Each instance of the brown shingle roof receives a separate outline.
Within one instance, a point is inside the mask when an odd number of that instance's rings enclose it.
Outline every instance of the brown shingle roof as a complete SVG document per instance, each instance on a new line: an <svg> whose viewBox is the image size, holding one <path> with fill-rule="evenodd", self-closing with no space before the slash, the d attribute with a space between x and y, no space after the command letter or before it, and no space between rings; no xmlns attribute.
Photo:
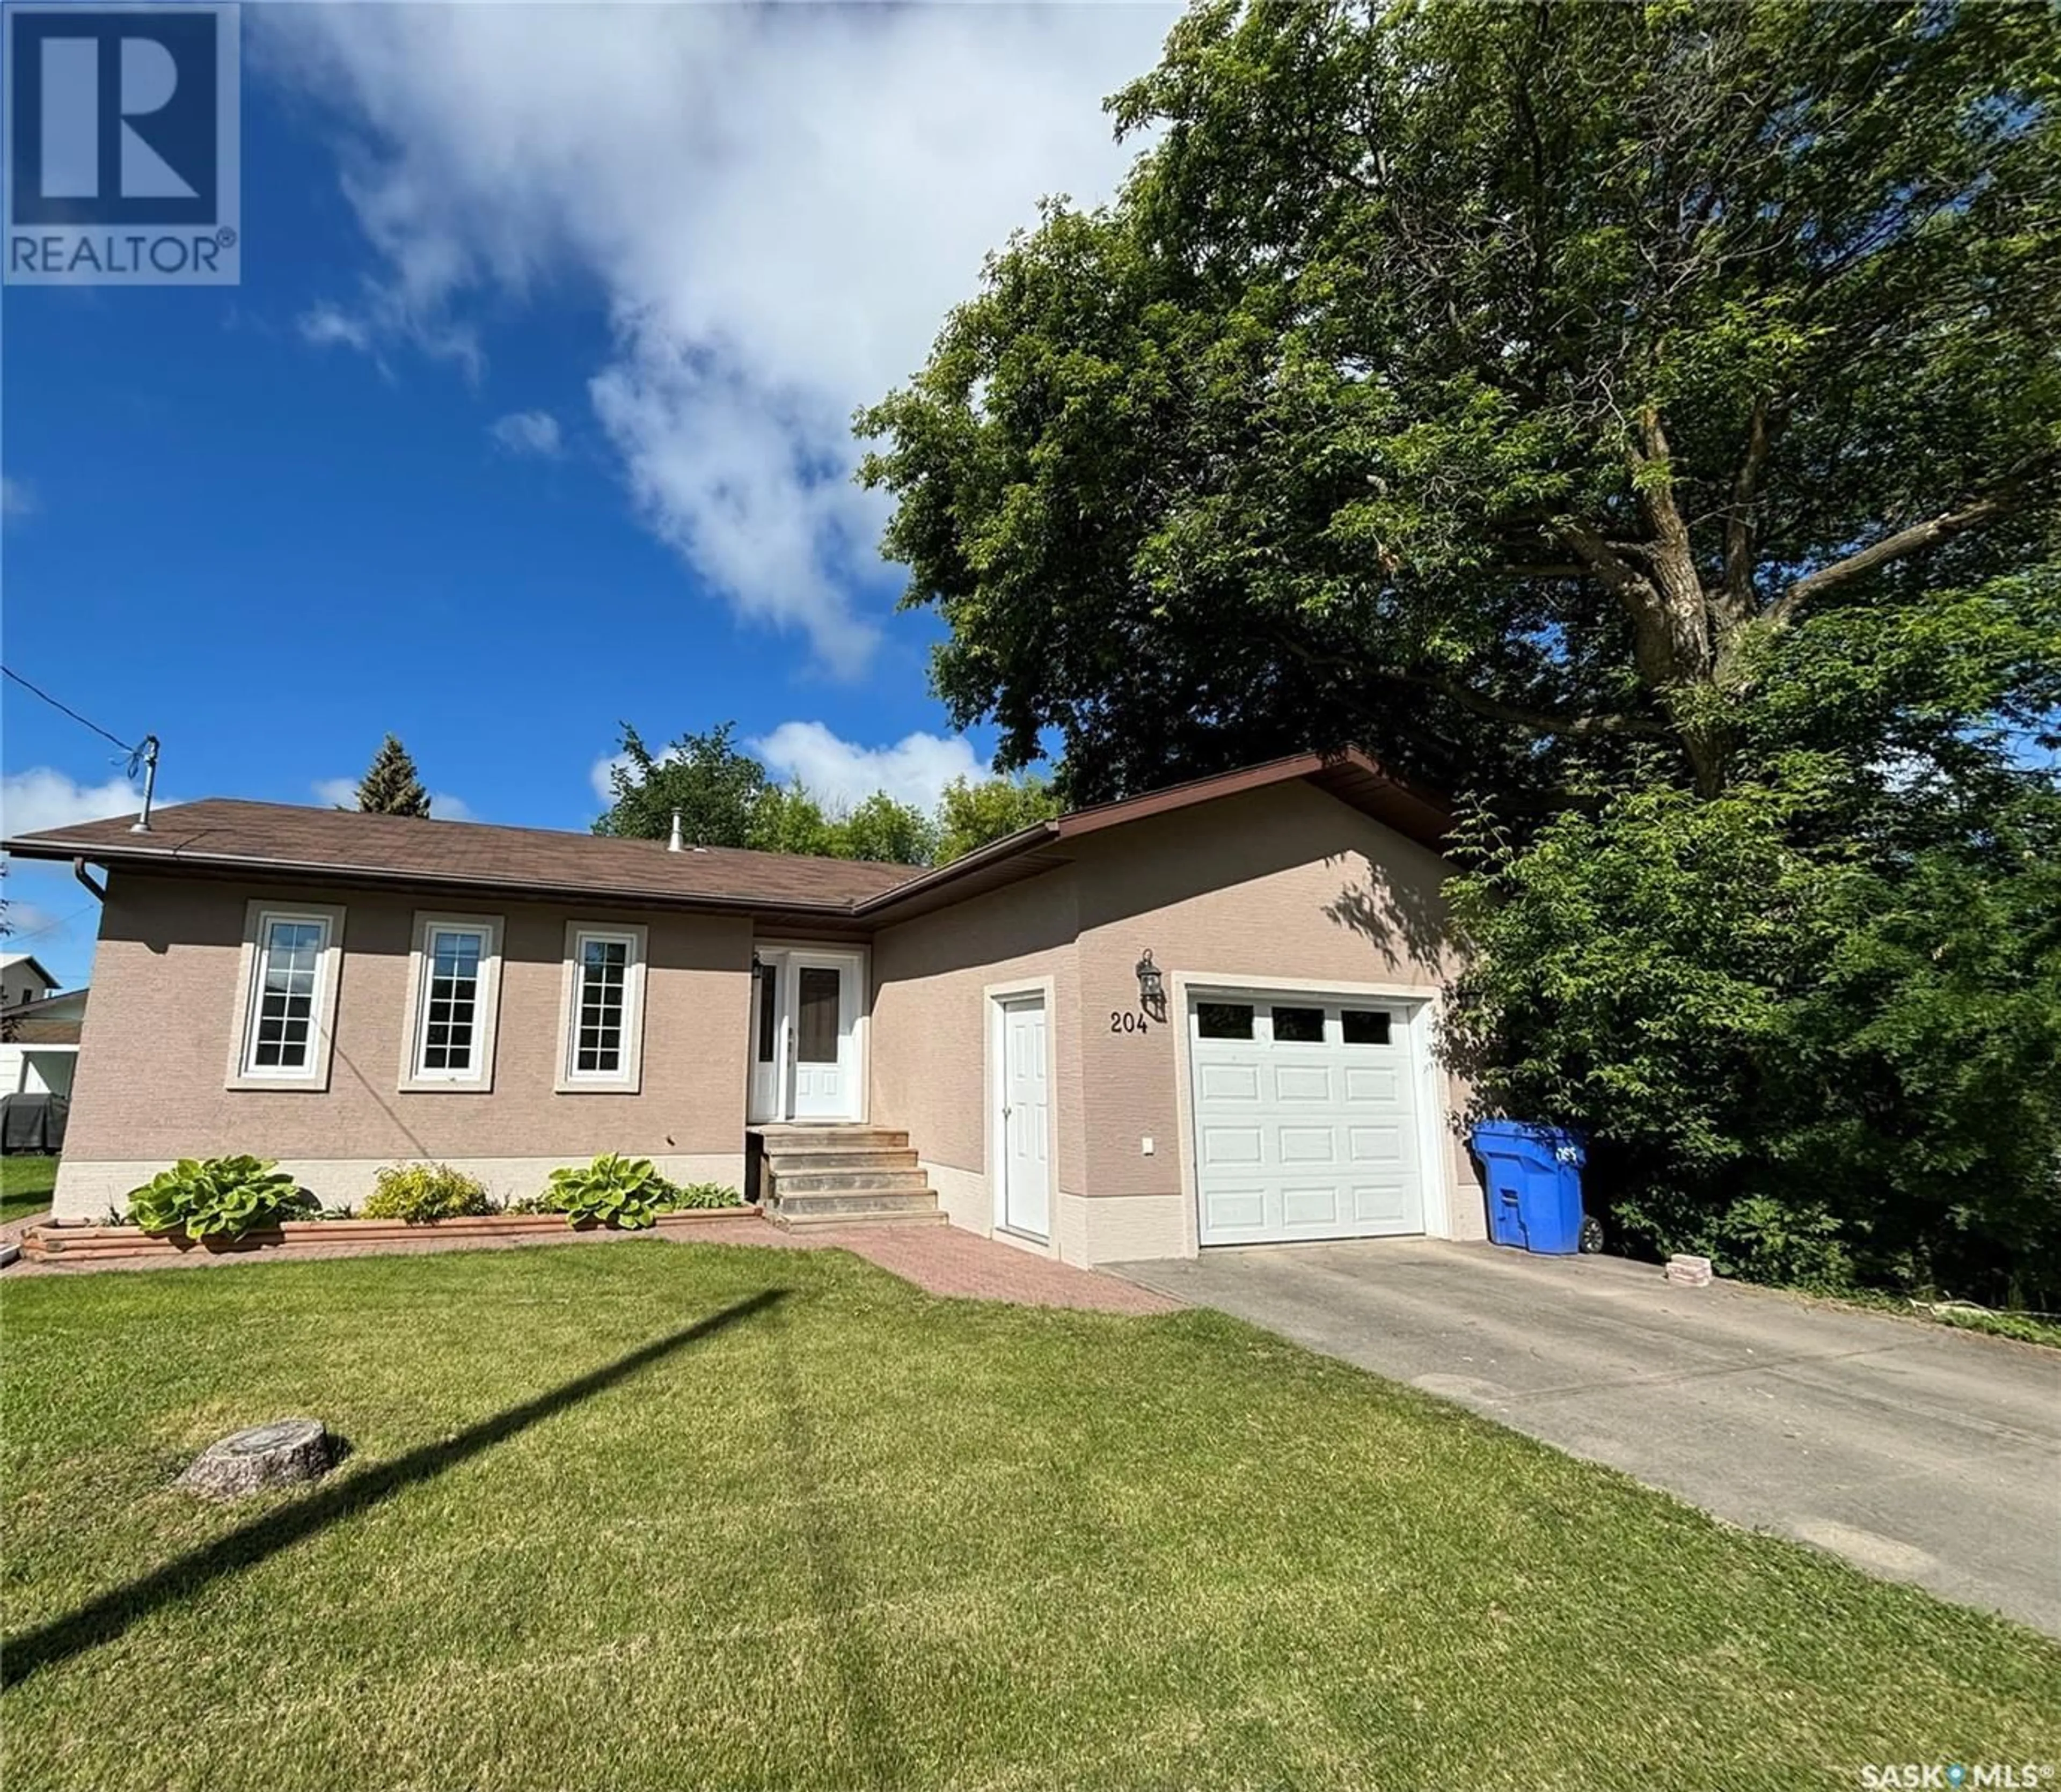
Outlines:
<svg viewBox="0 0 2061 1792"><path fill-rule="evenodd" d="M107 866L214 870L268 870L293 878L501 890L702 907L840 910L915 877L921 868L717 848L672 853L662 843L558 831L399 817L213 798L157 810L149 834L132 833L130 817L73 825L6 842L6 850L28 858L85 858Z"/></svg>
<svg viewBox="0 0 2061 1792"><path fill-rule="evenodd" d="M656 842L215 798L161 809L147 834L133 833L127 816L46 831L4 842L4 850L30 858L82 858L111 866L156 866L221 875L270 873L297 881L430 886L794 916L849 917L860 924L888 925L1066 863L1068 841L1139 819L1302 780L1435 850L1442 847L1453 819L1442 798L1388 773L1363 753L1301 754L1091 807L1034 825L938 869L717 849L674 854Z"/></svg>

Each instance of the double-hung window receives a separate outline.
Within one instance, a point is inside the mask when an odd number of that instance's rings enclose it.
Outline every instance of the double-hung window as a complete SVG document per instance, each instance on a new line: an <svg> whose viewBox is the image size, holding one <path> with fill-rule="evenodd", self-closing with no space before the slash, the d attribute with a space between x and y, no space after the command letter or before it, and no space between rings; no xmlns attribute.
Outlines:
<svg viewBox="0 0 2061 1792"><path fill-rule="evenodd" d="M246 909L244 977L239 993L229 1082L235 1086L322 1088L327 1086L343 910L326 906L274 906L254 901Z"/></svg>
<svg viewBox="0 0 2061 1792"><path fill-rule="evenodd" d="M574 922L568 925L559 1089L562 1093L591 1090L634 1092L639 1086L646 930L641 926Z"/></svg>
<svg viewBox="0 0 2061 1792"><path fill-rule="evenodd" d="M411 960L412 984L402 1086L419 1090L444 1089L487 1090L491 1087L500 962L500 919L491 916L423 914L417 915Z"/></svg>

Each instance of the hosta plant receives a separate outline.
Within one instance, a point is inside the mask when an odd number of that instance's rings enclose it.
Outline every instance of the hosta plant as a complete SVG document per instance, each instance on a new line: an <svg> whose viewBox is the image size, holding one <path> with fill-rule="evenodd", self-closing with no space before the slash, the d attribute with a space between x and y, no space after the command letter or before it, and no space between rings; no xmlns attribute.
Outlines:
<svg viewBox="0 0 2061 1792"><path fill-rule="evenodd" d="M677 1190L676 1206L682 1209L717 1209L743 1206L742 1195L734 1188L713 1182L702 1182L680 1186Z"/></svg>
<svg viewBox="0 0 2061 1792"><path fill-rule="evenodd" d="M130 1222L152 1234L183 1231L190 1238L230 1238L314 1210L314 1200L274 1164L246 1154L202 1161L183 1159L128 1194Z"/></svg>
<svg viewBox="0 0 2061 1792"><path fill-rule="evenodd" d="M658 1214L679 1205L680 1190L658 1173L649 1159L630 1159L611 1153L598 1155L590 1164L555 1169L550 1176L545 1198L551 1208L566 1214L571 1225L590 1222L633 1230L651 1226Z"/></svg>

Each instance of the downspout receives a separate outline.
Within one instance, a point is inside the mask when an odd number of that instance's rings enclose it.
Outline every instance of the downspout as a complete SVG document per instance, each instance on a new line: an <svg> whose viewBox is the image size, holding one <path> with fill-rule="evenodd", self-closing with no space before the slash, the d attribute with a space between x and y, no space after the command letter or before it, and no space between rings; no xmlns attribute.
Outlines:
<svg viewBox="0 0 2061 1792"><path fill-rule="evenodd" d="M96 882L87 870L87 862L83 856L74 858L72 862L74 878L98 899L104 903L106 898L106 890L103 886Z"/></svg>

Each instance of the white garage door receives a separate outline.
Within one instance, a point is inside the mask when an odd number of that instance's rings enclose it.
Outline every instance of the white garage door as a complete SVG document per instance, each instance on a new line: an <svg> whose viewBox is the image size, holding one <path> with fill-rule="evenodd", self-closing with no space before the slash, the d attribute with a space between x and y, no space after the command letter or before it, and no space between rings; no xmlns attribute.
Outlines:
<svg viewBox="0 0 2061 1792"><path fill-rule="evenodd" d="M1404 1009L1368 999L1226 993L1191 995L1187 1018L1193 1070L1193 1106L1203 1245L1417 1234L1423 1230L1423 1202L1411 1052Z"/></svg>

